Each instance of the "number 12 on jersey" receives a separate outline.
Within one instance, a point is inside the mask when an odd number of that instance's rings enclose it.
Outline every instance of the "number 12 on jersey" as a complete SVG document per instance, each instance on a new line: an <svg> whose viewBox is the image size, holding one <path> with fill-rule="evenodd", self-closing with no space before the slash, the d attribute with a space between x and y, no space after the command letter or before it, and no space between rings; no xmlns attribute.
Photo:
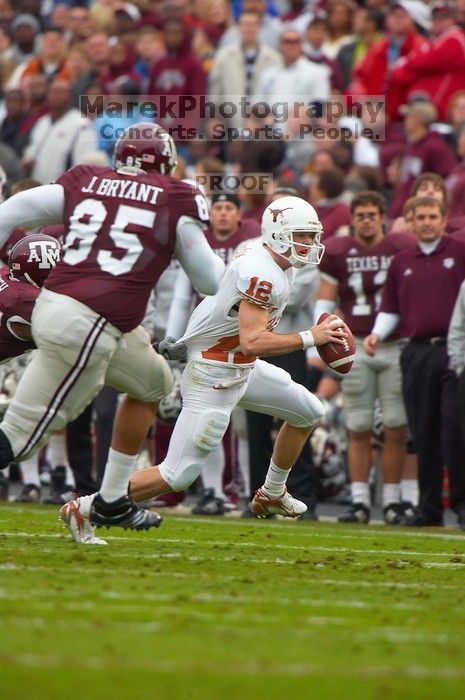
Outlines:
<svg viewBox="0 0 465 700"><path fill-rule="evenodd" d="M272 291L272 283L265 280L258 281L260 279L256 276L250 279L249 285L245 293L246 295L255 299L258 301L266 303L268 301Z"/></svg>

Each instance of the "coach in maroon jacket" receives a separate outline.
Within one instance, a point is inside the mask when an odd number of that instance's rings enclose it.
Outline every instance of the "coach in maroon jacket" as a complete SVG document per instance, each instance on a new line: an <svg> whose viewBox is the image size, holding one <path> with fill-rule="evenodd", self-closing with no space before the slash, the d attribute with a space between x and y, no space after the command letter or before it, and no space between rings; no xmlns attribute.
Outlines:
<svg viewBox="0 0 465 700"><path fill-rule="evenodd" d="M457 376L448 366L446 339L450 320L460 286L465 277L465 246L459 239L445 235L446 211L444 204L426 196L415 201L413 211L413 230L418 238L418 245L397 254L391 263L384 288L382 303L371 334L364 341L365 352L374 355L380 342L402 321L403 335L409 339L401 354L401 363L404 399L410 427L418 455L420 502L418 510L405 524L414 526L441 525L443 521L442 490L442 478L443 464L449 468L451 506L457 515L459 527L465 531L465 450L461 435L458 417Z"/></svg>

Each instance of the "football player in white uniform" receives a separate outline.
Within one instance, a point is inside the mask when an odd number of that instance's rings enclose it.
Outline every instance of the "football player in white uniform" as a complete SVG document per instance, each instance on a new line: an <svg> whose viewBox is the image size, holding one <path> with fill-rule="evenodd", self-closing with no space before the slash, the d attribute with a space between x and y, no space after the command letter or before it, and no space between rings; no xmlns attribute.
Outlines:
<svg viewBox="0 0 465 700"><path fill-rule="evenodd" d="M287 477L305 442L323 415L322 403L303 386L292 381L288 373L256 357L279 354L328 342L343 343L346 336L343 321L334 315L310 329L284 335L273 332L291 291L295 268L320 262L324 249L321 240L322 226L313 207L299 197L284 197L268 206L262 217L262 239L244 246L229 265L215 295L204 299L194 312L181 342L187 346L188 362L182 378L183 407L175 426L166 457L160 465L135 472L130 481L130 493L136 502L186 488L200 475L206 456L218 446L228 425L232 409L238 404L248 409L273 415L284 421L277 438L265 482L252 499L251 509L259 518L274 513L289 517L298 517L307 509L307 505L288 494L286 487ZM79 501L80 516L87 517L92 497L82 497Z"/></svg>

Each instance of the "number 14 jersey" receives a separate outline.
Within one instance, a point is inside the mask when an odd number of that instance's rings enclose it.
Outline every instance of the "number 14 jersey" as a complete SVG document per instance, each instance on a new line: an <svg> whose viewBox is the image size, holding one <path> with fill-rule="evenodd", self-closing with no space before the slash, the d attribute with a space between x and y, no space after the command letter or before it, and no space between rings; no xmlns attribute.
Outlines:
<svg viewBox="0 0 465 700"><path fill-rule="evenodd" d="M345 321L355 336L364 337L370 333L381 302L382 292L389 266L394 255L399 251L416 244L416 239L412 234L387 234L376 246L366 246L356 240L352 236L334 237L325 242L325 253L319 267L322 277L338 286L339 305Z"/></svg>
<svg viewBox="0 0 465 700"><path fill-rule="evenodd" d="M246 356L240 351L238 317L239 305L242 299L268 310L268 330L273 330L278 323L291 293L295 271L292 267L285 271L281 269L264 247L261 240L254 240L240 248L226 270L217 293L213 296L207 297L197 306L192 315L185 333L181 340L187 345L190 359L224 363L231 365L252 365L255 361L255 356Z"/></svg>

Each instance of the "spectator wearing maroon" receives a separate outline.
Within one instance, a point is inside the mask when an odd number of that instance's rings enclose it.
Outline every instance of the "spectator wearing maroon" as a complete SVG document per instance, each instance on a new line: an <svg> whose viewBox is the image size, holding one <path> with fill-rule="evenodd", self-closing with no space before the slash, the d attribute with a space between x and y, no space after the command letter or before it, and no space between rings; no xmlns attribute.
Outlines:
<svg viewBox="0 0 465 700"><path fill-rule="evenodd" d="M351 221L351 216L350 207L340 199L345 187L345 176L342 170L337 168L323 170L316 174L312 180L309 190L310 195L309 200L314 207L323 226L324 237L324 241L350 225Z"/></svg>
<svg viewBox="0 0 465 700"><path fill-rule="evenodd" d="M458 135L458 139L457 150L460 161L452 171L446 181L446 185L448 198L449 212L449 218L463 217L465 214L465 199L464 195L465 189L465 123L463 123Z"/></svg>
<svg viewBox="0 0 465 700"><path fill-rule="evenodd" d="M375 354L379 343L402 322L403 335L410 340L401 352L402 387L409 425L418 457L418 473L420 497L418 510L404 523L413 526L443 525L442 485L444 464L448 466L451 507L457 515L459 527L465 530L465 450L460 429L458 403L458 378L449 365L446 345L449 325L457 296L465 274L465 245L454 237L445 235L446 206L432 198L417 198L413 211L412 228L418 239L418 245L397 254L389 267L380 310L370 335L365 339L364 348L369 355Z"/></svg>
<svg viewBox="0 0 465 700"><path fill-rule="evenodd" d="M304 54L307 59L315 63L326 65L330 70L330 79L332 91L341 92L343 85L342 80L341 67L337 61L328 57L322 50L322 46L325 40L326 34L326 22L324 14L315 14L310 21L306 30L306 41L304 45Z"/></svg>
<svg viewBox="0 0 465 700"><path fill-rule="evenodd" d="M163 95L170 99L183 95L197 96L206 94L206 77L200 61L193 53L190 46L191 40L191 33L184 25L182 20L172 19L165 22L163 26L165 34L166 54L154 64L151 70L148 89L150 95L156 96ZM197 117L189 115L183 118L162 117L157 120L165 129L169 130L175 140L181 138L187 128L198 128Z"/></svg>
<svg viewBox="0 0 465 700"><path fill-rule="evenodd" d="M382 32L385 18L383 12L376 8L364 7L359 7L356 11L354 17L353 28L356 36L354 40L344 45L339 51L336 57L336 62L339 68L343 90L347 89L352 80L352 75L353 67L364 57L371 46L382 38Z"/></svg>
<svg viewBox="0 0 465 700"><path fill-rule="evenodd" d="M441 135L434 131L430 131L430 127L437 117L436 109L430 102L416 102L407 106L404 127L408 144L401 159L400 168L400 180L390 208L390 219L401 215L403 204L409 196L412 185L416 177L424 172L433 172L445 178L451 173L456 164L454 154Z"/></svg>
<svg viewBox="0 0 465 700"><path fill-rule="evenodd" d="M134 66L136 59L136 52L122 37L112 45L110 54L109 65L106 71L99 76L106 90L110 94L118 94L121 84L129 81L139 86L141 82L139 74L135 71Z"/></svg>
<svg viewBox="0 0 465 700"><path fill-rule="evenodd" d="M361 60L355 66L353 72L353 81L346 90L350 93L361 95L385 95L388 78L388 72L396 59L408 56L413 50L419 49L427 40L417 32L412 6L404 0L397 0L390 6L390 10L386 18L386 35L371 46ZM389 115L393 116L390 106L391 99L395 102L396 108L399 103L399 98L394 95L394 89L392 87L388 102Z"/></svg>
<svg viewBox="0 0 465 700"><path fill-rule="evenodd" d="M447 195L445 183L443 178L435 173L427 172L418 176L413 182L408 198L405 203L402 212L402 216L398 217L392 224L388 232L412 231L413 208L412 203L419 197L430 197L444 204L446 203ZM410 205L406 208L409 214L407 222L405 215L406 206L410 201ZM451 218L448 215L447 224Z"/></svg>
<svg viewBox="0 0 465 700"><path fill-rule="evenodd" d="M401 87L399 105L406 101L412 93L421 91L430 97L431 101L437 108L440 119L446 119L450 100L457 91L465 88L465 36L461 28L455 24L455 13L453 4L442 0L438 0L431 5L431 39L427 46L410 54L395 66L390 79L389 86L394 86L396 90Z"/></svg>
<svg viewBox="0 0 465 700"><path fill-rule="evenodd" d="M99 31L89 37L85 43L85 47L89 56L92 65L91 78L93 80L101 81L101 76L107 74L110 69L110 65L111 47L108 35L103 31Z"/></svg>
<svg viewBox="0 0 465 700"><path fill-rule="evenodd" d="M29 108L27 117L22 123L20 129L20 133L25 136L28 143L30 138L30 132L38 120L43 116L49 112L48 97L48 91L49 85L46 76L40 74L35 75L31 75L24 83L23 87L29 102Z"/></svg>

